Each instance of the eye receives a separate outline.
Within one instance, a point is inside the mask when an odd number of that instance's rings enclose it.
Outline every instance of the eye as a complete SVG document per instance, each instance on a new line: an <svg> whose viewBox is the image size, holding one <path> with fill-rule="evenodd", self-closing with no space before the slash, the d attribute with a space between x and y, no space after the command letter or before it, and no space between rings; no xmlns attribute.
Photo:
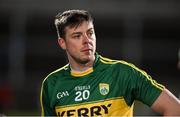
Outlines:
<svg viewBox="0 0 180 117"><path fill-rule="evenodd" d="M95 33L93 31L89 31L88 33L88 37L90 37Z"/></svg>
<svg viewBox="0 0 180 117"><path fill-rule="evenodd" d="M73 35L73 38L78 39L82 36L79 34L75 34L77 35Z"/></svg>

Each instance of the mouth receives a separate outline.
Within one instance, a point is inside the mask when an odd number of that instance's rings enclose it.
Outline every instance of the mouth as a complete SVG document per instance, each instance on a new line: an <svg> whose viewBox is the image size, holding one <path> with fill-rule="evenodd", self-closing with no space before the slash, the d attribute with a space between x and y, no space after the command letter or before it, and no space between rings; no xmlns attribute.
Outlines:
<svg viewBox="0 0 180 117"><path fill-rule="evenodd" d="M93 46L90 44L86 44L88 45L84 45L81 49L81 52L87 52L85 53L89 52L87 53L92 52L93 52Z"/></svg>
<svg viewBox="0 0 180 117"><path fill-rule="evenodd" d="M85 52L92 51L92 49L82 49L81 52Z"/></svg>

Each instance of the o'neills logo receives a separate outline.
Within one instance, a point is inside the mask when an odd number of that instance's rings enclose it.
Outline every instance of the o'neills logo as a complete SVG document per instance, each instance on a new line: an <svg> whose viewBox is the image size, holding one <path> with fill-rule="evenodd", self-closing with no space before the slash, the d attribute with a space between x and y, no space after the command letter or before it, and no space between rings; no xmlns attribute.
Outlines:
<svg viewBox="0 0 180 117"><path fill-rule="evenodd" d="M61 117L66 116L66 117L69 116L74 116L79 117L83 116L87 117L96 116L100 116L107 115L109 112L109 108L110 108L112 104L106 104L108 105L103 105L88 107L85 106L80 108L74 109L69 109L68 111L68 107L63 109L64 108L60 109L56 109L56 111L57 115Z"/></svg>
<svg viewBox="0 0 180 117"><path fill-rule="evenodd" d="M109 92L109 84L104 83L100 83L99 86L99 90L102 95L107 95Z"/></svg>

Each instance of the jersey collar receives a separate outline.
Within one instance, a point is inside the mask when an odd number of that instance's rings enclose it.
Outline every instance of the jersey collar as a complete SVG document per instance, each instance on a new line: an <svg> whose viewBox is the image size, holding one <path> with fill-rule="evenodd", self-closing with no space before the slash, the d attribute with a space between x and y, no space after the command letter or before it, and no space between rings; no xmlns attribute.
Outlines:
<svg viewBox="0 0 180 117"><path fill-rule="evenodd" d="M87 70L82 72L72 71L70 70L70 74L73 76L77 77L81 77L89 74L93 72L95 68L99 58L99 55L96 51L95 56L95 60L92 68L87 69ZM69 67L70 68L70 64Z"/></svg>

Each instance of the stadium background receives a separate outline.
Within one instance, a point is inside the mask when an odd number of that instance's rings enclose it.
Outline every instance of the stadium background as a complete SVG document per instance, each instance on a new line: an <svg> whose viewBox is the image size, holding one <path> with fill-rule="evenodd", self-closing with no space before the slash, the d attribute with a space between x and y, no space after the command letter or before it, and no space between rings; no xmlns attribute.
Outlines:
<svg viewBox="0 0 180 117"><path fill-rule="evenodd" d="M63 65L67 62L63 52L57 45L57 37L54 25L54 16L59 12L69 9L82 9L89 10L92 14L95 20L95 27L97 39L97 51L104 56L115 59L122 59L132 63L146 71L156 80L160 83L164 84L172 93L179 97L180 93L180 73L177 67L178 55L178 50L180 47L180 0L63 0L5 0L1 0L0 3L0 114L4 113L6 115L40 115L39 95L41 83L48 73L49 73ZM136 101L135 108L135 115L157 115L146 106Z"/></svg>

